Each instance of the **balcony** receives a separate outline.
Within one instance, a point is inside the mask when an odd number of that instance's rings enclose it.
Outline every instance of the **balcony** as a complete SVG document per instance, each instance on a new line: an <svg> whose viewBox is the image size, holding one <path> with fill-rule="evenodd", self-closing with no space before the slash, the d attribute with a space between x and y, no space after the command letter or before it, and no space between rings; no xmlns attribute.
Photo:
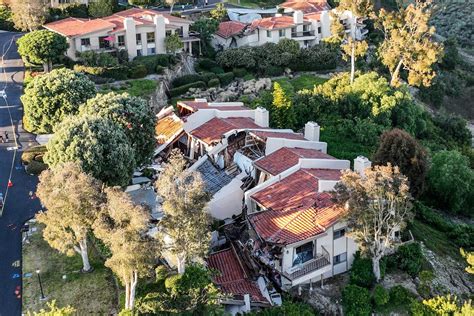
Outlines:
<svg viewBox="0 0 474 316"><path fill-rule="evenodd" d="M311 37L315 36L315 31L313 30L309 31L293 32L291 33L293 38L307 37Z"/></svg>
<svg viewBox="0 0 474 316"><path fill-rule="evenodd" d="M292 281L311 273L321 269L331 264L330 259L329 253L322 246L322 253L318 254L312 259L300 265L295 266L283 272L283 275L288 279Z"/></svg>
<svg viewBox="0 0 474 316"><path fill-rule="evenodd" d="M111 45L109 46L99 46L85 45L81 45L80 53L81 52L91 51L100 52L111 52L116 50L119 48L125 48L123 47L115 47Z"/></svg>

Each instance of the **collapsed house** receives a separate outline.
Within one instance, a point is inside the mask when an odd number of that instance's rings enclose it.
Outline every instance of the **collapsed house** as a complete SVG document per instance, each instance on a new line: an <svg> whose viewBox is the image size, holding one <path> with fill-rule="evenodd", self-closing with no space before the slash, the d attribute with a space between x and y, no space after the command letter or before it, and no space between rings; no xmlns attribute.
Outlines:
<svg viewBox="0 0 474 316"><path fill-rule="evenodd" d="M176 128L164 138L167 147L179 147L191 163L190 169L200 173L212 198L208 206L208 211L213 217L231 225L238 219L240 225L237 232L223 237L226 241L219 243L221 250L211 254L207 261L208 265L221 272L221 277L215 278L215 283L234 298L225 303L231 313L243 312L253 305L262 307L254 289L258 289L269 305L278 304L279 297L267 292L269 282L280 290L286 290L299 285L317 282L322 285L325 279L346 271L351 267L358 244L346 235L346 225L342 218L345 209L333 202L331 192L340 179L342 170L350 169L350 161L335 158L327 154L327 143L319 141L320 127L316 122L307 122L302 134L289 129L275 129L269 127L269 112L263 108L250 109L240 102L212 103L202 98L192 101L178 101L176 114L169 112L161 115L160 121L171 119L183 129ZM357 157L354 161L354 169L361 173L372 163L365 157ZM239 263L243 271L238 277L230 273L226 265L231 265L229 257L233 264ZM241 279L252 286L237 290L230 285L239 283ZM231 246L222 251L222 244ZM170 148L165 148L160 152L169 152Z"/></svg>

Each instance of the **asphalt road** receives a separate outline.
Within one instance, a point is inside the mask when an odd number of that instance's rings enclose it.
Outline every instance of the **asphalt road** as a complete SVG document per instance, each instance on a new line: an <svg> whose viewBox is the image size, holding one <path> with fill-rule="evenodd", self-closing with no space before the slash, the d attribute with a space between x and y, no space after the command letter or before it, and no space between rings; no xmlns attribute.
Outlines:
<svg viewBox="0 0 474 316"><path fill-rule="evenodd" d="M37 177L26 174L20 162L20 157L23 150L34 144L34 135L24 132L21 125L22 109L20 98L22 93L23 65L20 60L14 40L22 35L18 33L0 32L0 52L3 56L3 62L0 66L0 91L4 89L7 95L7 101L0 97L0 137L7 131L9 138L9 142L0 144L0 193L6 197L4 211L0 218L0 316L12 316L21 315L21 293L19 297L14 293L18 286L21 292L22 280L22 268L21 264L22 258L22 234L20 230L25 221L33 217L35 212L40 209L39 200L29 198L29 191L36 191ZM13 133L16 133L20 149L16 151L7 149L14 146ZM9 177L14 185L6 193Z"/></svg>

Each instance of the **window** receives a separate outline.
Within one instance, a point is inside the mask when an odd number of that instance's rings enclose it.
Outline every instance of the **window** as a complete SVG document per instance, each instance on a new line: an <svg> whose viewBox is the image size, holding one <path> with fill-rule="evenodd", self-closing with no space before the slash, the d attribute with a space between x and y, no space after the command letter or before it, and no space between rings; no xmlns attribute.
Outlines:
<svg viewBox="0 0 474 316"><path fill-rule="evenodd" d="M346 228L342 228L342 229L335 230L333 234L333 238L334 240L342 237L345 236Z"/></svg>
<svg viewBox="0 0 474 316"><path fill-rule="evenodd" d="M270 38L271 38L271 32L272 31L268 30L267 30L266 34L267 32L267 37Z"/></svg>
<svg viewBox="0 0 474 316"><path fill-rule="evenodd" d="M101 36L103 37L99 37L99 48L105 49L103 48L108 48L110 47L110 43L105 39L109 36Z"/></svg>
<svg viewBox="0 0 474 316"><path fill-rule="evenodd" d="M155 34L154 32L150 32L146 34L147 38L147 43L154 43L155 41Z"/></svg>
<svg viewBox="0 0 474 316"><path fill-rule="evenodd" d="M125 36L123 35L119 35L118 38L118 46L125 46Z"/></svg>
<svg viewBox="0 0 474 316"><path fill-rule="evenodd" d="M142 44L141 35L142 34L136 34L136 43L137 45L141 45Z"/></svg>
<svg viewBox="0 0 474 316"><path fill-rule="evenodd" d="M172 31L171 30L167 30L166 33L166 35L167 37L172 35Z"/></svg>
<svg viewBox="0 0 474 316"><path fill-rule="evenodd" d="M90 46L90 38L84 38L82 39L81 40L81 46Z"/></svg>
<svg viewBox="0 0 474 316"><path fill-rule="evenodd" d="M321 34L322 30L321 32L321 27L318 27L317 32L318 30L318 34Z"/></svg>
<svg viewBox="0 0 474 316"><path fill-rule="evenodd" d="M309 31L309 25L303 25L303 32L305 32Z"/></svg>
<svg viewBox="0 0 474 316"><path fill-rule="evenodd" d="M279 31L279 37L285 37L286 35L286 30L284 29L280 30Z"/></svg>
<svg viewBox="0 0 474 316"><path fill-rule="evenodd" d="M148 48L147 51L147 55L154 55L156 51L155 52L155 48Z"/></svg>
<svg viewBox="0 0 474 316"><path fill-rule="evenodd" d="M310 242L295 248L295 257L293 261L293 266L300 264L301 264L310 260L313 259L313 242Z"/></svg>
<svg viewBox="0 0 474 316"><path fill-rule="evenodd" d="M341 254L334 256L333 261L333 265L345 262L347 261L347 253L341 253Z"/></svg>
<svg viewBox="0 0 474 316"><path fill-rule="evenodd" d="M177 28L177 33L179 36L183 36L183 26L181 26L178 30Z"/></svg>
<svg viewBox="0 0 474 316"><path fill-rule="evenodd" d="M137 56L142 56L142 51L143 50L139 49L137 51Z"/></svg>

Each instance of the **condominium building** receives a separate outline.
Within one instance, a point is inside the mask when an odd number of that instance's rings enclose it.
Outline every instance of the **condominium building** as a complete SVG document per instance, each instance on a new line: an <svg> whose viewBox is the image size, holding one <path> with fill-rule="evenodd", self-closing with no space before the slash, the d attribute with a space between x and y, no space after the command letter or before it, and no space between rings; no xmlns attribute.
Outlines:
<svg viewBox="0 0 474 316"><path fill-rule="evenodd" d="M126 50L130 59L135 57L162 53L166 53L165 38L172 34L178 33L184 46L184 51L192 53L192 42L199 42L199 38L192 35L188 28L193 22L164 13L136 8L127 10L116 13L110 16L96 19L69 18L46 24L44 27L65 37L69 46L66 54L75 61L78 57L78 53L86 52L91 50L99 52L110 52L118 50Z"/></svg>

